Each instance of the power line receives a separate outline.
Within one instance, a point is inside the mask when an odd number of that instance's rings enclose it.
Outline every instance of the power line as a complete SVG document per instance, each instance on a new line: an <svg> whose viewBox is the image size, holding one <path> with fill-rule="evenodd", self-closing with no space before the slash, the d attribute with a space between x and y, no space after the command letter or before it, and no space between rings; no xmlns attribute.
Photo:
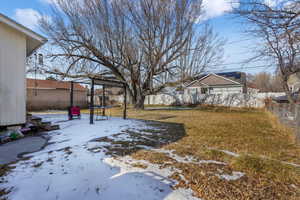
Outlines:
<svg viewBox="0 0 300 200"><path fill-rule="evenodd" d="M225 44L225 45L229 45L238 43L252 40L254 39L244 39L242 40L238 40L226 43Z"/></svg>
<svg viewBox="0 0 300 200"><path fill-rule="evenodd" d="M209 65L209 67L219 66L234 65L238 65L239 64L244 65L249 63L247 62L243 61L241 62L237 62L229 63L225 63L219 64Z"/></svg>
<svg viewBox="0 0 300 200"><path fill-rule="evenodd" d="M218 69L214 70L208 70L205 72L211 72L216 71L220 72L227 71L244 70L252 69L265 68L266 71L267 68L271 68L276 66L269 66L264 65L260 66L247 67L233 68L228 68L217 70Z"/></svg>
<svg viewBox="0 0 300 200"><path fill-rule="evenodd" d="M244 65L247 65L260 62L260 63L263 62L267 62L262 60L258 60L256 61L245 61L237 62L227 63L223 63L208 65L208 67L217 67L231 65L242 65L242 66L238 68L247 67ZM253 67L262 67L268 65L268 66L271 64L266 64L262 65L258 65Z"/></svg>

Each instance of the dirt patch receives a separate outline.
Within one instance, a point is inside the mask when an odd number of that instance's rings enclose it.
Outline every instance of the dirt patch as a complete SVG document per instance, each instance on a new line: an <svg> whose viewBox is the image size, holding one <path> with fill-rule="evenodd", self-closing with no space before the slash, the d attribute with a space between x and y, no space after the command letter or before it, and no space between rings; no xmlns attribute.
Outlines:
<svg viewBox="0 0 300 200"><path fill-rule="evenodd" d="M106 148L106 154L110 155L123 156L131 154L136 152L140 150L151 148L158 148L168 144L179 140L185 136L185 130L182 124L151 121L140 120L147 124L147 128L138 130L134 129L128 129L121 132L108 137L103 137L92 140L92 142L97 142L110 143L108 144L104 144L102 148ZM87 149L92 152L100 148L98 147Z"/></svg>

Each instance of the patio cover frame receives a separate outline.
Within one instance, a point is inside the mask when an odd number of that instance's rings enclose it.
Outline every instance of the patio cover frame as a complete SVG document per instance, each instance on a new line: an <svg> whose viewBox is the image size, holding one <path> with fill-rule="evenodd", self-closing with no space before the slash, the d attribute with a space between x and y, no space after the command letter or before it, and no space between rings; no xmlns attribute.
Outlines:
<svg viewBox="0 0 300 200"><path fill-rule="evenodd" d="M90 80L84 81L70 81L71 85L70 86L70 107L74 107L74 83L85 84L91 85L90 86L90 103L89 107L90 113L90 124L94 124L94 95L94 86L97 85L101 85L103 89L102 90L102 97L103 105L102 103L103 110L102 115L105 116L105 86L109 86L123 88L124 90L123 112L123 120L127 119L127 96L126 83L122 81L108 79L102 78L87 78Z"/></svg>

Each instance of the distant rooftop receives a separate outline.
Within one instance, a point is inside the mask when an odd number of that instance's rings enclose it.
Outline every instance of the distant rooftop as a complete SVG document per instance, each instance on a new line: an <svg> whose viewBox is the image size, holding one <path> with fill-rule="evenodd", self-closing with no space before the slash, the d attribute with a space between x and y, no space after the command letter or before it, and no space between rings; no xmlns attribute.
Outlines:
<svg viewBox="0 0 300 200"><path fill-rule="evenodd" d="M194 80L197 80L202 78L208 75L209 74L215 74L221 76L222 76L231 80L238 82L242 84L245 84L246 82L246 74L243 72L235 71L237 72L229 72L213 73L209 73L203 74L195 78Z"/></svg>
<svg viewBox="0 0 300 200"><path fill-rule="evenodd" d="M27 78L27 88L47 89L70 89L70 82L65 81L49 80L31 79ZM74 90L78 90L83 91L87 90L85 87L80 84L76 83L74 83Z"/></svg>

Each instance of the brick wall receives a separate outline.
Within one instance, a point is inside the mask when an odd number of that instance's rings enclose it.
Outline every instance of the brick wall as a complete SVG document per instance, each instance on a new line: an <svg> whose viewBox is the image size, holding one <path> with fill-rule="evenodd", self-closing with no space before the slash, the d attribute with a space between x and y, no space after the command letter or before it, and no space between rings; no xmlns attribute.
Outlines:
<svg viewBox="0 0 300 200"><path fill-rule="evenodd" d="M62 109L67 109L67 108L70 104L70 90L62 89L27 89L27 97L26 106L28 111L41 110ZM79 106L83 108L87 108L88 107L87 98L87 92L85 91L81 91L75 90L74 93L74 106Z"/></svg>

